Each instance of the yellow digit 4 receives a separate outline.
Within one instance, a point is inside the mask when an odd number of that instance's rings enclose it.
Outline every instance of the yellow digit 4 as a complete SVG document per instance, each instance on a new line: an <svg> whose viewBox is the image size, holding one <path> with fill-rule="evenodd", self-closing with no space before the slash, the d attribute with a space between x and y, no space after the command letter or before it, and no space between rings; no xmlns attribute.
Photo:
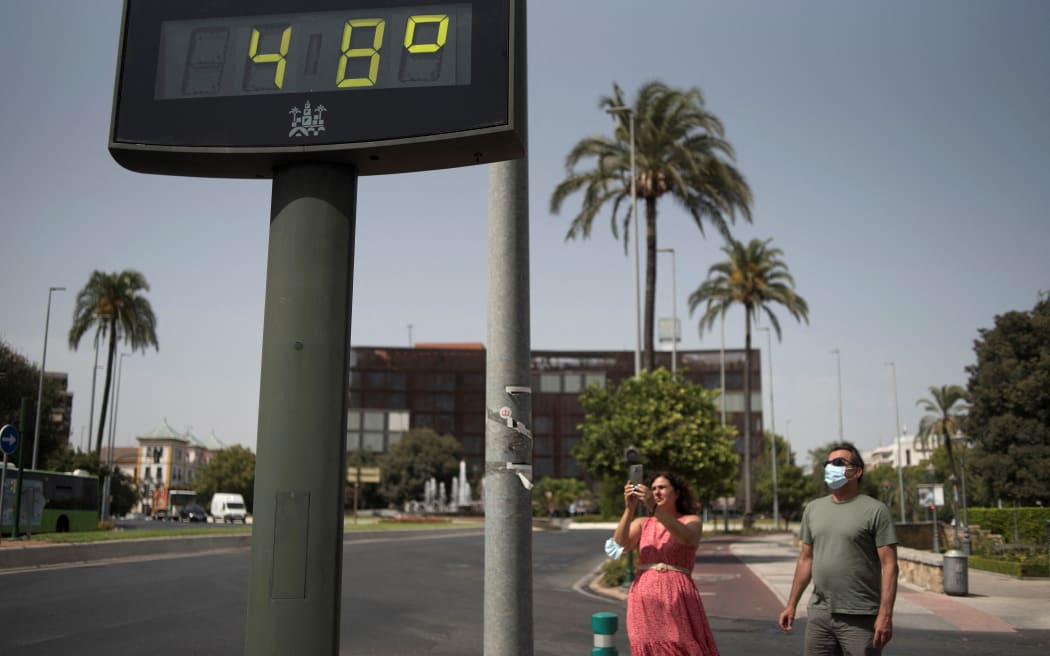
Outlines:
<svg viewBox="0 0 1050 656"><path fill-rule="evenodd" d="M352 19L347 21L344 27L341 44L341 56L339 62L336 81L338 87L343 88L373 86L376 82L380 58L379 51L382 45L385 26L385 20L378 18L369 19ZM352 31L357 27L374 27L373 45L369 48L350 48ZM368 77L346 77L348 63L351 58L369 57Z"/></svg>
<svg viewBox="0 0 1050 656"><path fill-rule="evenodd" d="M250 60L255 63L277 63L274 78L276 88L282 88L286 65L286 59L289 49L292 27L288 26L282 31L279 49L279 53L259 53L258 51L261 34L258 28L253 27L250 40L249 53Z"/></svg>
<svg viewBox="0 0 1050 656"><path fill-rule="evenodd" d="M407 23L404 40L404 47L411 53L432 53L437 51L446 44L449 21L448 15L440 15L420 15L410 16ZM415 43L415 29L418 24L437 23L438 32L435 43Z"/></svg>

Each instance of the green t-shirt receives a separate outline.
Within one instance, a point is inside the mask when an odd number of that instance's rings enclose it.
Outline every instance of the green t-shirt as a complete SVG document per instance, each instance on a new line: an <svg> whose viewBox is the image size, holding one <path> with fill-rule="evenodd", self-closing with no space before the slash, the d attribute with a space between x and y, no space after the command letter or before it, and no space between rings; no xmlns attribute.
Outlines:
<svg viewBox="0 0 1050 656"><path fill-rule="evenodd" d="M877 615L881 596L881 564L876 548L897 543L895 528L889 509L884 503L862 494L840 504L833 501L830 495L815 500L806 505L801 524L800 539L813 547L812 578L814 587L809 606L837 613Z"/></svg>

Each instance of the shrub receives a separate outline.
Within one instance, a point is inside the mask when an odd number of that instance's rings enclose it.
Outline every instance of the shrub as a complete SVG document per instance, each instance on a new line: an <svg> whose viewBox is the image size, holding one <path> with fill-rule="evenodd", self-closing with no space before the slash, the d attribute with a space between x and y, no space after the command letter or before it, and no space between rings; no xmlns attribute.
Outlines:
<svg viewBox="0 0 1050 656"><path fill-rule="evenodd" d="M602 575L601 580L603 586L610 587L619 587L625 582L626 578L627 552L625 552L618 560L607 559L602 565Z"/></svg>
<svg viewBox="0 0 1050 656"><path fill-rule="evenodd" d="M1019 542L1023 544L1046 546L1048 537L1046 521L1050 521L1050 507L1024 507L1020 508L968 508L968 523L1002 536L1006 542L1014 542L1015 529L1016 525Z"/></svg>

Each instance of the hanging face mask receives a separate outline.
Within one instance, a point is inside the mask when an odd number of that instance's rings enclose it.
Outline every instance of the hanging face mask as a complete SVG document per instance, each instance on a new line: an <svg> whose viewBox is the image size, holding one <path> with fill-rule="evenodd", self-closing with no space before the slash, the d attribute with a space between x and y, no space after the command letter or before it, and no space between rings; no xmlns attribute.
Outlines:
<svg viewBox="0 0 1050 656"><path fill-rule="evenodd" d="M839 489L849 481L846 475L846 467L827 464L825 467L824 481L833 490Z"/></svg>
<svg viewBox="0 0 1050 656"><path fill-rule="evenodd" d="M616 560L620 558L624 550L623 547L618 544L610 537L606 542L604 547L605 551L609 558Z"/></svg>

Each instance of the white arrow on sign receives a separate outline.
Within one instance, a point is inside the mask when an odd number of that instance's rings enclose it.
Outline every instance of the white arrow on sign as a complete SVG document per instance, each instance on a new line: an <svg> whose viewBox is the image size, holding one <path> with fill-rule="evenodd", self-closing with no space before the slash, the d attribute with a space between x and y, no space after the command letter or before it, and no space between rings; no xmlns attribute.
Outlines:
<svg viewBox="0 0 1050 656"><path fill-rule="evenodd" d="M0 429L0 449L6 454L11 454L17 449L19 433L15 427L9 424Z"/></svg>

